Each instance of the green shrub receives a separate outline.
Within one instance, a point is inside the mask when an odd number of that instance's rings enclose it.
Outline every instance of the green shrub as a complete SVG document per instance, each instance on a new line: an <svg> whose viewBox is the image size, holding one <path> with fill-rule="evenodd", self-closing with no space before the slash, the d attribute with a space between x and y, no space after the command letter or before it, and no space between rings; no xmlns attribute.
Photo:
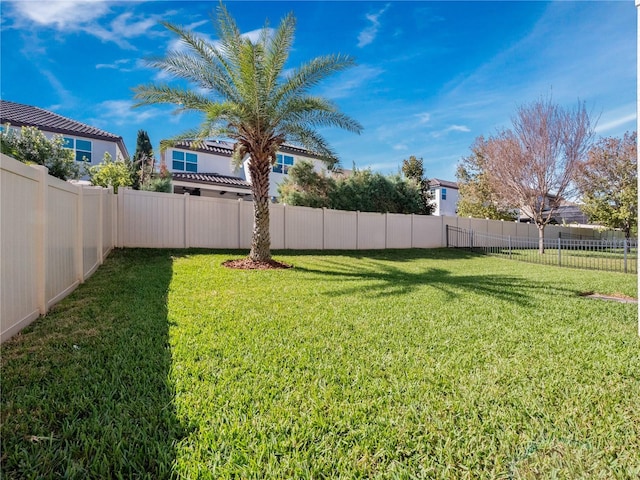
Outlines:
<svg viewBox="0 0 640 480"><path fill-rule="evenodd" d="M2 153L10 156L21 162L32 165L42 165L48 168L50 175L65 180L79 178L79 168L74 159L73 151L64 147L64 138L60 135L54 135L50 140L38 129L34 127L21 127L20 132L6 124L0 134L0 144Z"/></svg>

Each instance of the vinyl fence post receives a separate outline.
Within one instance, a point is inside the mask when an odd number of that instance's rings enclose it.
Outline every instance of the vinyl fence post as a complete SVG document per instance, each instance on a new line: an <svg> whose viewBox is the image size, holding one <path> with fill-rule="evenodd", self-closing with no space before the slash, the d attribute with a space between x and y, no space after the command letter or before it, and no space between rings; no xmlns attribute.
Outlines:
<svg viewBox="0 0 640 480"><path fill-rule="evenodd" d="M48 171L47 167L41 166L34 166L38 171L38 196L37 203L38 207L37 220L37 250L36 254L37 258L37 293L39 313L44 316L47 312L47 300L46 296L47 278L48 258L47 219Z"/></svg>
<svg viewBox="0 0 640 480"><path fill-rule="evenodd" d="M359 248L359 240L358 242L359 236L359 211L356 211L356 234L356 250L360 249Z"/></svg>
<svg viewBox="0 0 640 480"><path fill-rule="evenodd" d="M191 239L190 230L191 228L189 216L190 216L190 195L188 191L183 194L183 216L184 214L183 223L183 248L187 249L190 248Z"/></svg>
<svg viewBox="0 0 640 480"><path fill-rule="evenodd" d="M84 283L84 257L83 253L84 247L84 234L83 230L84 226L84 192L82 186L77 186L77 194L76 198L77 206L76 229L76 235L74 247L75 261L76 273L76 277L79 283Z"/></svg>
<svg viewBox="0 0 640 480"><path fill-rule="evenodd" d="M107 190L99 187L99 213L98 234L97 251L98 265L102 265L104 261L104 233L103 229L104 225L104 200L105 194Z"/></svg>

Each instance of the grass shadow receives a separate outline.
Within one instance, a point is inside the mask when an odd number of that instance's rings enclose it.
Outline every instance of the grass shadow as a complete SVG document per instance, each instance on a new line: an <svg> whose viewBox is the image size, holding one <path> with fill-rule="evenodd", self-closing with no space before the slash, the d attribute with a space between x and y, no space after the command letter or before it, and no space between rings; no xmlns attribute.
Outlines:
<svg viewBox="0 0 640 480"><path fill-rule="evenodd" d="M1 465L4 478L170 478L175 460L175 446L182 434L174 409L174 393L169 378L171 363L167 318L167 295L172 276L172 261L169 251L145 250L119 250L113 252L100 269L71 295L54 307L52 311L2 346L2 386Z"/></svg>
<svg viewBox="0 0 640 480"><path fill-rule="evenodd" d="M464 275L455 274L444 268L422 266L418 268L407 269L402 263L417 260L462 260L481 257L481 255L461 250L442 249L425 252L421 250L410 250L334 253L359 260L357 264L340 262L339 260L324 260L320 269L296 265L296 270L322 276L329 282L334 282L340 286L326 293L330 295L345 296L357 294L373 297L378 297L392 295L399 296L408 294L426 285L438 289L451 299L455 299L466 293L470 292L520 304L527 305L532 291L549 289L549 284L515 276L483 273ZM574 296L575 292L555 286L556 292ZM305 254L301 252L298 256Z"/></svg>

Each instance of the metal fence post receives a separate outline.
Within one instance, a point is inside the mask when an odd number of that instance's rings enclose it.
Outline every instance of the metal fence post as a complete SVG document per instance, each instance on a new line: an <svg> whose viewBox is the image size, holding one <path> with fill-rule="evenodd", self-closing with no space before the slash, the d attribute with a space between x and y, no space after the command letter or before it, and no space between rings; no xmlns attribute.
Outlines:
<svg viewBox="0 0 640 480"><path fill-rule="evenodd" d="M558 241L558 266L561 266L561 239L559 236Z"/></svg>
<svg viewBox="0 0 640 480"><path fill-rule="evenodd" d="M623 241L624 243L624 273L627 273L627 261L628 247L628 243L626 237Z"/></svg>
<svg viewBox="0 0 640 480"><path fill-rule="evenodd" d="M509 259L513 258L512 257L512 248L511 237L509 234L508 239L508 245Z"/></svg>

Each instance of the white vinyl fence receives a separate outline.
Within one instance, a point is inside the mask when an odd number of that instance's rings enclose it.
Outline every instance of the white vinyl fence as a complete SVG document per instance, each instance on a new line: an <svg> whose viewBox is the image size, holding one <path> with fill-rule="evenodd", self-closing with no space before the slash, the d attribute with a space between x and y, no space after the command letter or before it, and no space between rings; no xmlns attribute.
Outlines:
<svg viewBox="0 0 640 480"><path fill-rule="evenodd" d="M2 154L1 158L0 267L0 337L2 341L12 336L67 295L95 271L113 247L250 249L254 205L248 201L137 191L121 188L116 196L111 189L76 186L47 175L45 167L29 167ZM405 248L437 248L446 246L446 227L450 226L489 235L538 238L535 225L467 218L337 211L273 204L270 208L271 249L359 250ZM593 230L548 225L545 235L551 238L586 235L593 236Z"/></svg>
<svg viewBox="0 0 640 480"><path fill-rule="evenodd" d="M118 246L125 247L249 249L253 224L253 204L247 201L177 195L120 189L118 195ZM445 217L357 212L351 212L272 204L270 208L271 249L316 250L356 250L398 248L431 248L443 246Z"/></svg>
<svg viewBox="0 0 640 480"><path fill-rule="evenodd" d="M409 215L386 213L353 212L272 204L270 208L271 249L359 250L405 248L437 248L446 246L446 225L489 235L538 238L538 231L535 225L521 223L456 217ZM242 200L238 200L157 193L120 189L118 195L118 247L250 249L253 220L253 203ZM550 225L545 228L545 236L549 238L584 236L593 239L594 231L588 228Z"/></svg>
<svg viewBox="0 0 640 480"><path fill-rule="evenodd" d="M117 199L112 190L98 187L79 187L48 175L45 167L28 166L4 155L0 155L0 341L6 340L26 326L39 316L47 313L51 306L67 295L94 272L115 245L115 216Z"/></svg>

